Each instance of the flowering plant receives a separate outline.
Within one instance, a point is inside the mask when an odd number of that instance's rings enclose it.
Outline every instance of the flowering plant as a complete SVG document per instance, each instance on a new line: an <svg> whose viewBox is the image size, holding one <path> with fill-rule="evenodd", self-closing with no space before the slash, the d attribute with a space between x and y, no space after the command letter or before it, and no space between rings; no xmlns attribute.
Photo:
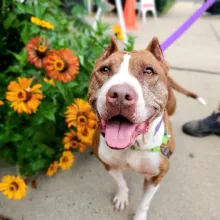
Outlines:
<svg viewBox="0 0 220 220"><path fill-rule="evenodd" d="M38 0L37 4L27 1L15 4L11 1L2 1L0 19L1 38L0 45L0 119L0 158L11 164L16 164L18 172L16 176L5 176L0 183L0 191L11 199L21 199L26 193L26 184L20 176L27 177L35 174L44 169L47 176L53 176L59 168L66 170L70 168L74 162L74 152L83 152L87 146L91 146L93 133L96 127L96 119L86 100L89 76L92 70L94 61L102 52L109 42L109 37L105 32L109 27L98 22L96 31L82 19L86 12L81 6L75 6L68 17L60 8L60 1ZM131 50L134 41L130 38L127 49Z"/></svg>

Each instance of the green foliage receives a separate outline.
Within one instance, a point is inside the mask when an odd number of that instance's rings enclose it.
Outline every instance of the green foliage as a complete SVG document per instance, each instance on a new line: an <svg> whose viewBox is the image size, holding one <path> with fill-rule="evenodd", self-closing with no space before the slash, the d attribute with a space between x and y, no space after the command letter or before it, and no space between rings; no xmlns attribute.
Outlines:
<svg viewBox="0 0 220 220"><path fill-rule="evenodd" d="M174 0L155 0L156 4L157 11L160 13L164 13L168 11L169 7L170 8L174 2Z"/></svg>
<svg viewBox="0 0 220 220"><path fill-rule="evenodd" d="M80 98L85 99L87 94L89 76L92 70L94 62L98 58L109 43L110 37L105 32L109 27L99 22L95 31L83 18L86 12L84 8L78 5L72 9L69 15L66 14L60 9L63 8L59 1L38 0L38 4L34 4L33 1L25 1L22 3L10 0L1 2L0 27L0 58L1 62L0 67L0 100L4 101L4 105L0 106L0 158L12 164L17 164L22 175L32 175L47 167L54 161L59 159L63 151L62 139L64 134L67 130L64 115L67 106L71 104L74 98ZM52 48L58 50L61 48L66 48L71 49L78 58L80 63L80 71L75 80L70 81L69 83L55 82L55 87L47 83L43 80L47 75L45 69L38 69L28 62L25 46L30 40L37 36L43 36L47 38ZM25 77L29 78L34 77L34 84L42 84L42 90L44 97L35 114L29 115L25 113L19 114L10 107L11 103L7 101L5 96L8 84L12 81L17 81L17 77ZM56 27L52 30L42 28L30 22L31 16L35 16L41 19L51 22ZM129 37L129 42L126 46L126 50L132 50L134 42L133 38Z"/></svg>

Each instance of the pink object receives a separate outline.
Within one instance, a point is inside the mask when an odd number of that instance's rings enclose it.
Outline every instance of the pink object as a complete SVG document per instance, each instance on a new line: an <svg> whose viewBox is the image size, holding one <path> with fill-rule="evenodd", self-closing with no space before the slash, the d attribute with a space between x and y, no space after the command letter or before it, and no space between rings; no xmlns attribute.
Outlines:
<svg viewBox="0 0 220 220"><path fill-rule="evenodd" d="M126 121L115 119L116 120L113 119L109 120L106 126L105 133L105 137L106 141L109 146L110 147L114 149L123 149L133 144L133 135L135 131L136 125L128 121Z"/></svg>
<svg viewBox="0 0 220 220"><path fill-rule="evenodd" d="M144 4L140 7L146 8L144 7L150 8L154 8L156 6L153 4Z"/></svg>

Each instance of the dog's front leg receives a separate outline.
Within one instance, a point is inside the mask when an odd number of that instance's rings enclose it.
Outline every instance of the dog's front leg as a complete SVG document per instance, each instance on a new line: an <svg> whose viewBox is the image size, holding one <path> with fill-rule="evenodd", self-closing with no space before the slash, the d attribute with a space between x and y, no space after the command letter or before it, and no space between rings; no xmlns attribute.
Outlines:
<svg viewBox="0 0 220 220"><path fill-rule="evenodd" d="M120 210L120 211L125 209L125 208L128 204L128 189L127 184L122 174L121 170L117 169L110 169L109 174L114 178L116 182L118 187L118 191L114 198L113 197L113 202L116 210Z"/></svg>
<svg viewBox="0 0 220 220"><path fill-rule="evenodd" d="M152 182L149 181L148 182L146 178L144 181L144 190L142 198L140 202L136 211L136 213L133 219L134 220L147 220L147 212L151 201L153 197L157 191L159 187L159 183L157 186L154 186Z"/></svg>

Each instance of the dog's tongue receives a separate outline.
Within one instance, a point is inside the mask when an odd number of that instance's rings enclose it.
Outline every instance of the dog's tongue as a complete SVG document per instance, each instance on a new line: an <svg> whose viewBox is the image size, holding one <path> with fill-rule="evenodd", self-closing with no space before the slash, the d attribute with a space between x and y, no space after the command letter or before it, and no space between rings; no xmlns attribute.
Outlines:
<svg viewBox="0 0 220 220"><path fill-rule="evenodd" d="M131 123L131 122L124 120L114 119L110 119L112 120L109 120L106 126L105 133L105 138L108 145L112 148L119 149L123 149L132 144L133 140L133 134L135 130L136 126L136 125Z"/></svg>

